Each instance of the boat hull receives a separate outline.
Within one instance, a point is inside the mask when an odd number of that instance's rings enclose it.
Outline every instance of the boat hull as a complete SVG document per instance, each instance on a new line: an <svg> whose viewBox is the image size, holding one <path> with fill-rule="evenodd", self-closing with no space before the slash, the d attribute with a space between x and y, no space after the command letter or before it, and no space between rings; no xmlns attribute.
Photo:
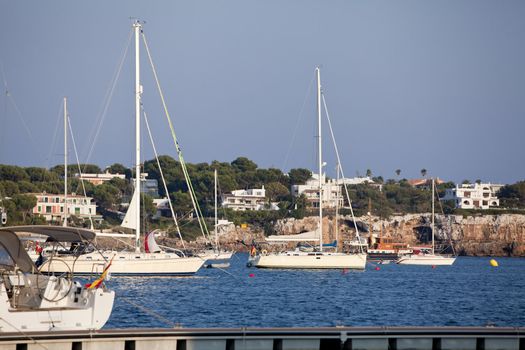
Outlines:
<svg viewBox="0 0 525 350"><path fill-rule="evenodd" d="M449 266L454 264L456 258L447 256L435 255L427 254L429 255L415 255L405 256L398 259L395 263L402 265L416 265Z"/></svg>
<svg viewBox="0 0 525 350"><path fill-rule="evenodd" d="M367 256L364 254L351 254L332 253L332 254L312 255L278 254L261 255L254 258L251 263L254 266L258 268L269 268L292 269L357 269L361 270L365 269Z"/></svg>
<svg viewBox="0 0 525 350"><path fill-rule="evenodd" d="M99 253L95 253L85 254L78 257L70 256L62 256L50 258L48 262L43 265L41 271L45 272L62 273L71 271L76 275L93 275L100 274L111 259L113 258L112 264L109 270L110 276L177 276L192 275L196 273L204 263L203 259L199 257L180 257L176 254L156 253L135 253L127 252L123 253L109 252L104 252L104 260Z"/></svg>
<svg viewBox="0 0 525 350"><path fill-rule="evenodd" d="M68 291L64 283L55 287L47 288L44 294L52 298L58 296L55 301L42 300L38 306L26 307L22 305L18 308L13 308L7 296L5 285L1 283L0 292L0 332L14 332L29 331L34 332L86 330L98 330L104 326L111 314L115 295L114 291L107 291L101 288L91 290L83 288L77 284ZM26 300L29 304L38 298ZM31 283L33 287L24 287L25 289L34 288L35 283ZM78 289L82 293L74 293ZM18 303L22 303L19 298Z"/></svg>

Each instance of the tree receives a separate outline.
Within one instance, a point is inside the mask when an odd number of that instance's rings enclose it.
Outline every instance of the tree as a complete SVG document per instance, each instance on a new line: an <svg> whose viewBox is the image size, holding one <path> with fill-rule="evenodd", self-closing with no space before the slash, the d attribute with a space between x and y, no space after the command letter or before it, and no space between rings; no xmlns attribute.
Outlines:
<svg viewBox="0 0 525 350"><path fill-rule="evenodd" d="M307 180L311 178L312 174L313 173L309 170L304 168L294 168L289 171L288 176L289 174L290 184L292 185L296 185L305 184Z"/></svg>
<svg viewBox="0 0 525 350"><path fill-rule="evenodd" d="M420 170L422 177L425 177L427 173L427 170L424 168Z"/></svg>
<svg viewBox="0 0 525 350"><path fill-rule="evenodd" d="M123 165L119 163L114 163L106 168L105 170L110 173L113 174L126 174L127 170L128 171L130 170Z"/></svg>
<svg viewBox="0 0 525 350"><path fill-rule="evenodd" d="M242 172L251 171L255 171L257 168L257 164L245 157L238 157L238 158L233 161L232 161L231 165L238 171Z"/></svg>
<svg viewBox="0 0 525 350"><path fill-rule="evenodd" d="M17 166L5 165L0 165L0 181L3 180L7 180L16 182L24 180L29 180L29 176L28 175L23 168Z"/></svg>
<svg viewBox="0 0 525 350"><path fill-rule="evenodd" d="M10 197L14 195L20 193L19 188L17 183L13 181L9 180L4 180L6 181L0 181L0 196L5 196Z"/></svg>
<svg viewBox="0 0 525 350"><path fill-rule="evenodd" d="M287 187L282 184L279 182L271 182L265 186L266 192L266 194L270 202L277 201L279 201L290 193Z"/></svg>
<svg viewBox="0 0 525 350"><path fill-rule="evenodd" d="M18 194L14 195L12 199L16 206L16 208L21 214L22 212L22 219L24 223L26 221L26 217L30 214L37 203L37 199L34 195Z"/></svg>
<svg viewBox="0 0 525 350"><path fill-rule="evenodd" d="M108 183L105 183L96 187L95 187L94 191L93 196L95 200L101 208L106 209L113 209L117 205L120 198L120 192L118 188Z"/></svg>
<svg viewBox="0 0 525 350"><path fill-rule="evenodd" d="M372 175L372 171L369 169L367 169L366 172L366 177L371 177Z"/></svg>
<svg viewBox="0 0 525 350"><path fill-rule="evenodd" d="M402 169L396 169L395 172L398 177L400 176L401 170Z"/></svg>

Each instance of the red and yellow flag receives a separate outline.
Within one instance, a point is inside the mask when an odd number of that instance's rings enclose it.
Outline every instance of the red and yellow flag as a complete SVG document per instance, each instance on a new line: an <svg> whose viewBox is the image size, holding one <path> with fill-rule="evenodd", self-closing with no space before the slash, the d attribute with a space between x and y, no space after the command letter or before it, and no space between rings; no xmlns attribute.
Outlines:
<svg viewBox="0 0 525 350"><path fill-rule="evenodd" d="M95 289L99 287L103 282L107 275L110 267L112 263L114 257L112 257L109 263L104 269L99 278L92 282L85 285L86 288L89 289Z"/></svg>

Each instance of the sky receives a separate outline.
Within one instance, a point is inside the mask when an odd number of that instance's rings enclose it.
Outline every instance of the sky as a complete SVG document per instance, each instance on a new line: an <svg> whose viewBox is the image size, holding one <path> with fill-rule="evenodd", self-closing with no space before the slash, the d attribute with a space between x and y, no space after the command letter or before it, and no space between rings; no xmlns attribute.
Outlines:
<svg viewBox="0 0 525 350"><path fill-rule="evenodd" d="M396 178L395 169L401 169L401 178L417 178L424 167L428 175L455 182L481 180L494 183L512 183L525 179L525 2L520 0L366 1L258 0L56 1L0 0L0 71L3 91L0 97L0 164L50 167L63 162L62 99L67 96L71 124L80 162L95 163L102 167L117 163L134 167L134 47L130 37L133 19L140 17L175 130L187 162L231 161L240 156L248 157L263 168L276 167L286 171L297 166L316 170L316 126L315 67L320 65L322 85L345 176L364 175L369 168L375 177ZM175 149L145 51L141 50L143 101L158 152L176 157ZM323 154L328 174L335 177L335 154L324 116ZM143 126L143 159L155 157ZM70 162L75 163L73 146L69 146Z"/></svg>

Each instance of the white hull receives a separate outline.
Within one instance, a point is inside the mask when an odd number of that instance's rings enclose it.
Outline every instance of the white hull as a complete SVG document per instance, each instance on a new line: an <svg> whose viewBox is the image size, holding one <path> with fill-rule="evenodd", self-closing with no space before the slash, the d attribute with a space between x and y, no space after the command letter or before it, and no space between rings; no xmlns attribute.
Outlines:
<svg viewBox="0 0 525 350"><path fill-rule="evenodd" d="M95 330L102 328L109 318L111 313L115 294L113 291L105 291L101 288L88 290L76 284L68 291L69 285L63 281L58 284L56 277L50 277L48 286L42 295L50 300L41 299L35 291L37 287L36 274L25 278L25 282L13 288L19 288L19 295L16 301L10 301L5 285L5 280L0 286L0 332L51 331L84 330L88 329ZM46 276L39 276L41 286ZM10 280L18 282L19 277L15 276ZM80 293L75 293L75 289L81 289ZM48 301L54 299L58 301Z"/></svg>
<svg viewBox="0 0 525 350"><path fill-rule="evenodd" d="M181 257L173 253L144 253L122 252L104 252L103 255L107 261L103 259L99 252L81 255L78 258L73 256L61 256L52 258L50 263L45 263L42 268L43 272L51 271L56 273L67 272L66 264L73 270L75 275L83 275L100 274L113 256L113 261L109 270L110 276L167 276L190 275L195 274L203 264L204 260L199 257Z"/></svg>
<svg viewBox="0 0 525 350"><path fill-rule="evenodd" d="M426 254L420 255L412 255L404 256L396 261L397 264L406 265L431 265L438 266L438 265L445 266L449 266L454 264L456 258L454 257L440 255Z"/></svg>
<svg viewBox="0 0 525 350"><path fill-rule="evenodd" d="M365 270L367 255L363 253L359 254L329 253L319 253L321 252L307 253L288 252L283 253L264 255L259 255L253 258L251 265L260 268L304 269L356 269Z"/></svg>

